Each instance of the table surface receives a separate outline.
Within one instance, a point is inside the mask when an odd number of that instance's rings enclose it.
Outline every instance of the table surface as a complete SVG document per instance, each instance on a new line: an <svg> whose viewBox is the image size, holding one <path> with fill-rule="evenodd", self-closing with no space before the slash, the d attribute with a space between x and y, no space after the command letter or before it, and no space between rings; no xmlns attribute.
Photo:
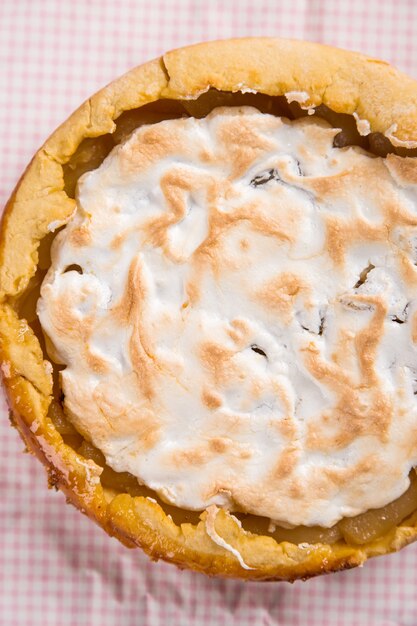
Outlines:
<svg viewBox="0 0 417 626"><path fill-rule="evenodd" d="M371 561L363 568L292 585L284 583L244 583L237 581L211 579L161 563L151 563L139 550L129 551L67 504L63 494L47 490L45 471L33 457L21 453L24 447L16 432L9 427L4 399L0 398L0 626L52 626L71 625L106 626L219 624L301 626L417 626L417 543L395 555ZM417 40L413 26L417 21L417 2L410 0L368 1L294 0L287 2L268 0L129 0L69 0L0 0L0 207L3 205L32 154L60 122L89 95L130 68L172 48L203 40L252 35L302 38L354 49L388 60L417 79Z"/></svg>

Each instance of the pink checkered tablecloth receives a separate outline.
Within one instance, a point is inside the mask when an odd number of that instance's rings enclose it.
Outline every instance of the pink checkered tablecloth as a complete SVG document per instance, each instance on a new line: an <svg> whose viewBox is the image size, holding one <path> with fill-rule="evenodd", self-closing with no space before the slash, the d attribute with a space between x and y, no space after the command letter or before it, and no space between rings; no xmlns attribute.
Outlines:
<svg viewBox="0 0 417 626"><path fill-rule="evenodd" d="M242 626L417 626L417 544L389 557L369 562L364 568L292 585L251 583L210 579L191 572L183 572L163 563L152 563L139 551L128 551L67 504L63 495L46 489L45 471L34 458L20 453L24 447L16 432L9 427L4 399L0 396L0 626L111 626L175 626L231 624ZM417 2L413 0L290 0L68 0L0 0L0 203L2 207L33 152L68 114L94 91L127 70L172 48L202 40L251 35L266 35L308 39L358 50L388 60L417 79Z"/></svg>

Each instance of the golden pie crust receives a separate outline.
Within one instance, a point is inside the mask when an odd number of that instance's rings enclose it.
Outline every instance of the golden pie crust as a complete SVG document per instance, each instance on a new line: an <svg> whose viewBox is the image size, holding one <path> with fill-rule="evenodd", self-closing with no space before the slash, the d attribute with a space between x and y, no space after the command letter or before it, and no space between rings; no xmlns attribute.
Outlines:
<svg viewBox="0 0 417 626"><path fill-rule="evenodd" d="M352 115L369 123L372 132L385 133L394 145L412 148L417 147L417 83L384 62L358 54L311 43L263 38L254 38L204 43L174 51L132 70L100 91L81 106L46 142L35 155L15 189L5 209L0 237L0 355L4 384L11 410L11 417L30 451L36 454L48 470L50 484L59 487L70 501L107 531L129 547L139 546L154 559L161 558L183 568L191 568L208 574L259 580L292 580L361 565L369 557L393 552L417 539L417 513L378 539L359 546L342 542L331 544L294 544L247 532L225 511L219 510L214 517L206 510L198 524L184 523L178 527L158 503L149 498L120 494L110 497L100 482L101 468L66 444L48 416L53 384L50 364L46 361L37 337L25 320L19 318L15 303L25 292L37 268L39 242L46 236L51 222L65 222L74 211L76 201L64 191L64 167L85 138L95 138L116 131L115 121L122 113L161 99L192 100L211 88L224 92L256 92L274 96L308 93L302 107L325 105L334 112ZM209 515L215 534L241 555L241 559L214 541L206 523Z"/></svg>

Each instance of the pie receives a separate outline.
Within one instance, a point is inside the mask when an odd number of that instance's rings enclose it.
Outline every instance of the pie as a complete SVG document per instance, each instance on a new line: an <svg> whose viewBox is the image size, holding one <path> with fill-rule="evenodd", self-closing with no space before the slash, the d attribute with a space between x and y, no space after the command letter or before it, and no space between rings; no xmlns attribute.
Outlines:
<svg viewBox="0 0 417 626"><path fill-rule="evenodd" d="M417 539L417 164L417 84L386 63L354 53L305 42L258 38L205 43L174 51L134 69L89 99L49 138L30 163L5 208L0 239L0 361L11 418L28 447L46 466L50 485L61 489L73 504L128 547L140 547L152 557L213 575L259 580L292 580L361 565L369 557L394 551Z"/></svg>

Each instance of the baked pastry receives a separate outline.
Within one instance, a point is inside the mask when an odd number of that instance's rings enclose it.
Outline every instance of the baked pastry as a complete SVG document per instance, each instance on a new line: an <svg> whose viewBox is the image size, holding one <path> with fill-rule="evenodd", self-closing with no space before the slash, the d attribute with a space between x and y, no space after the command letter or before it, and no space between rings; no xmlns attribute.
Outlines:
<svg viewBox="0 0 417 626"><path fill-rule="evenodd" d="M243 39L202 44L175 51L135 69L96 94L67 120L34 156L5 209L0 239L1 369L13 420L28 447L47 466L50 484L63 490L71 502L129 547L141 546L149 555L210 574L255 579L293 580L362 564L368 557L397 550L417 538L417 347L417 165L417 84L381 61L315 44L271 39Z"/></svg>

